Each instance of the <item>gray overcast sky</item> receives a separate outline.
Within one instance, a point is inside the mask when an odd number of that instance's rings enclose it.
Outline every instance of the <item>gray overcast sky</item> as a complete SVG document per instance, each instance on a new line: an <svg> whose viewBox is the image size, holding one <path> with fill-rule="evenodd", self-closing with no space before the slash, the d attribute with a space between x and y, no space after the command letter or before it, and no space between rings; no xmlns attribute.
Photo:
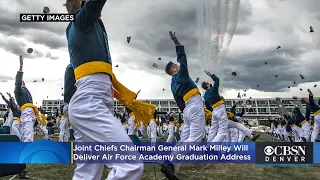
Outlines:
<svg viewBox="0 0 320 180"><path fill-rule="evenodd" d="M169 30L175 31L177 36L186 49L191 77L195 79L200 76L200 82L210 80L203 72L207 66L213 74L219 70L224 72L222 95L228 98L237 98L237 92L248 88L247 97L290 97L294 95L301 96L307 96L306 88L311 88L318 95L320 89L312 87L320 80L318 60L320 43L320 19L320 0L241 0L238 16L237 29L229 47L228 54L223 60L223 65L217 66L214 60L202 61L199 49L199 33L202 29L199 25L199 11L206 0L173 0L108 0L102 12L102 19L108 32L110 49L114 67L119 65L114 71L120 81L134 92L142 89L139 98L148 99L172 98L170 87L170 78L163 70L167 62L176 61L175 48L168 35ZM69 55L67 51L65 30L68 23L19 23L19 13L42 13L43 6L48 6L52 13L67 13L64 6L65 0L0 0L0 7L0 64L3 69L0 73L0 80L1 92L13 92L14 86L14 78L19 66L19 54L25 55L25 80L36 102L40 105L42 99L62 99L64 70L69 63ZM31 55L25 51L30 47L35 50ZM127 36L133 37L129 44L125 41ZM309 26L313 26L315 33L309 33ZM306 79L302 80L298 74L303 74ZM237 76L230 75L233 71L237 72ZM158 68L152 67L153 63L157 63ZM217 10L216 6L212 6L212 11ZM275 49L280 45L281 49ZM227 1L221 0L222 4ZM229 18L228 23L232 23ZM278 78L273 77L278 74ZM291 86L290 90L286 86ZM303 87L303 91L298 90ZM42 77L45 81L41 82ZM158 57L162 58L161 62Z"/></svg>

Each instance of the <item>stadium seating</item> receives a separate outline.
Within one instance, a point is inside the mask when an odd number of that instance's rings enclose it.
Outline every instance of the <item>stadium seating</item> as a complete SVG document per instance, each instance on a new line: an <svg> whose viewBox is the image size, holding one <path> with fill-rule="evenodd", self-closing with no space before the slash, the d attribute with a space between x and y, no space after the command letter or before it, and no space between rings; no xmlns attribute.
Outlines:
<svg viewBox="0 0 320 180"><path fill-rule="evenodd" d="M24 172L25 168L26 170L26 165L24 164L0 164L0 177L4 177L5 176L18 174ZM15 135L4 134L0 134L0 142L20 142L20 139Z"/></svg>

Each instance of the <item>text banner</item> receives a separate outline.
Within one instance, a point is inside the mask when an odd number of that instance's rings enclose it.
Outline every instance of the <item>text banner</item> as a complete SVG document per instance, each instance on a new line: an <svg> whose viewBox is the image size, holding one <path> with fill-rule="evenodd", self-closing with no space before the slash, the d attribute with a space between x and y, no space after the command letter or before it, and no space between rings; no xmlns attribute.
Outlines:
<svg viewBox="0 0 320 180"><path fill-rule="evenodd" d="M255 143L182 143L177 144L171 143L157 143L153 144L149 143L141 143L137 144L129 143L80 143L74 143L73 160L77 163L162 163L169 161L172 163L255 163Z"/></svg>

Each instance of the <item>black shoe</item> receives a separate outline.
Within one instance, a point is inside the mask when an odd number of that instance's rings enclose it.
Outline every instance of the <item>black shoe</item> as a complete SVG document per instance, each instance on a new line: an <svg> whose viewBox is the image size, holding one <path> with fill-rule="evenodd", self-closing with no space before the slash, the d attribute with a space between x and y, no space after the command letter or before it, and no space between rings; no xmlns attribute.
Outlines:
<svg viewBox="0 0 320 180"><path fill-rule="evenodd" d="M27 170L24 170L18 174L20 180L21 179L30 179L27 175Z"/></svg>
<svg viewBox="0 0 320 180"><path fill-rule="evenodd" d="M163 165L167 167L170 171L170 172L175 173L174 166L170 161L165 161L165 163Z"/></svg>
<svg viewBox="0 0 320 180"><path fill-rule="evenodd" d="M256 134L258 135L254 135L252 139L253 143L254 142L259 138L260 134Z"/></svg>
<svg viewBox="0 0 320 180"><path fill-rule="evenodd" d="M179 180L179 178L175 175L174 170L174 166L171 164L166 165L168 164L161 164L161 172L165 174L166 177L170 180Z"/></svg>

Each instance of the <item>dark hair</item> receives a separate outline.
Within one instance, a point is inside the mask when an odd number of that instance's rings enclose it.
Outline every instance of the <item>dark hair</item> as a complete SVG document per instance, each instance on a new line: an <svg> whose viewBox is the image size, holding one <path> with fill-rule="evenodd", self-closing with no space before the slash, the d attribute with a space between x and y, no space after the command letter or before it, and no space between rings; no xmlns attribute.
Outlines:
<svg viewBox="0 0 320 180"><path fill-rule="evenodd" d="M207 82L202 82L201 87L206 90L208 89L207 84Z"/></svg>
<svg viewBox="0 0 320 180"><path fill-rule="evenodd" d="M121 123L125 123L126 121L126 119L125 118L121 118Z"/></svg>
<svg viewBox="0 0 320 180"><path fill-rule="evenodd" d="M169 119L169 121L174 121L174 117L173 119L172 115Z"/></svg>
<svg viewBox="0 0 320 180"><path fill-rule="evenodd" d="M169 75L172 75L170 71L172 66L174 63L170 61L166 66L165 68L165 72Z"/></svg>

